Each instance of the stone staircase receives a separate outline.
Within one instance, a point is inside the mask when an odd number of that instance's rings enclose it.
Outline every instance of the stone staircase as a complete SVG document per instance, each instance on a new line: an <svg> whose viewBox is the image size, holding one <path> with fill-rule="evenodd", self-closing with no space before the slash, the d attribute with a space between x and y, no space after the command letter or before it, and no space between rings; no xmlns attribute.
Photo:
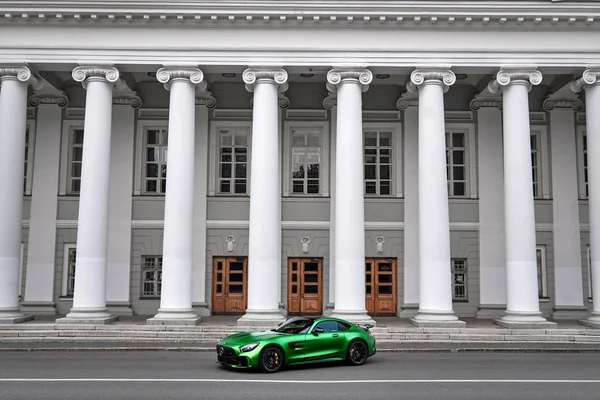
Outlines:
<svg viewBox="0 0 600 400"><path fill-rule="evenodd" d="M163 344L167 343L171 345L200 344L213 345L226 335L241 331L270 329L266 327L241 327L233 325L208 325L188 326L176 325L170 326L135 324L113 324L109 325L38 323L30 324L0 324L0 344L19 343L116 343L142 345ZM467 343L534 343L583 343L600 345L600 330L591 328L543 329L469 328L421 328L406 326L381 326L370 329L379 343L415 343L438 342Z"/></svg>

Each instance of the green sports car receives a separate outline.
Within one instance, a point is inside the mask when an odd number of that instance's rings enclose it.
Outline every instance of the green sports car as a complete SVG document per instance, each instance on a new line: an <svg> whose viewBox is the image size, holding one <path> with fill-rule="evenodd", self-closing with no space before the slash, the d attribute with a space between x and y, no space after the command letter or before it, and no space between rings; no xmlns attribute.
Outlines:
<svg viewBox="0 0 600 400"><path fill-rule="evenodd" d="M293 317L273 330L235 333L224 338L217 345L217 362L223 365L235 368L258 368L263 372L278 372L283 366L325 361L345 361L352 365L362 365L366 359L376 353L376 343L369 329L374 326L368 324L357 325L341 319L326 317Z"/></svg>

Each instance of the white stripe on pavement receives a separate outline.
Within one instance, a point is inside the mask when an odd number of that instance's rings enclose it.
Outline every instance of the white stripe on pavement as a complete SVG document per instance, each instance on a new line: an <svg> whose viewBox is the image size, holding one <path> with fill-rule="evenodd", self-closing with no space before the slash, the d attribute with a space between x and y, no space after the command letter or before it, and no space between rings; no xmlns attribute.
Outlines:
<svg viewBox="0 0 600 400"><path fill-rule="evenodd" d="M271 384L275 383L318 384L343 384L356 383L360 384L369 383L408 383L517 383L523 383L528 384L541 383L580 384L584 383L591 384L600 384L600 380L564 380L542 379L470 379L465 380L459 379L392 379L370 380L295 380L273 379L238 379L182 378L0 378L0 382L183 382L198 383L202 382L207 383L267 383Z"/></svg>

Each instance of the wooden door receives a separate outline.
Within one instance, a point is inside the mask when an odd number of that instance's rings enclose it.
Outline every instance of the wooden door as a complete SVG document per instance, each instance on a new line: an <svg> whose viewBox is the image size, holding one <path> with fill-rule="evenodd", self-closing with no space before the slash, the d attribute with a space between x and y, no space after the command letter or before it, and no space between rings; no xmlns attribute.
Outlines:
<svg viewBox="0 0 600 400"><path fill-rule="evenodd" d="M322 311L322 258L290 258L288 261L288 314L293 315L321 315Z"/></svg>
<svg viewBox="0 0 600 400"><path fill-rule="evenodd" d="M212 314L241 314L245 312L247 307L247 257L213 257L213 277Z"/></svg>
<svg viewBox="0 0 600 400"><path fill-rule="evenodd" d="M366 307L369 314L383 316L396 316L397 314L396 260L390 259L375 258L373 259L366 259L365 263L366 285Z"/></svg>

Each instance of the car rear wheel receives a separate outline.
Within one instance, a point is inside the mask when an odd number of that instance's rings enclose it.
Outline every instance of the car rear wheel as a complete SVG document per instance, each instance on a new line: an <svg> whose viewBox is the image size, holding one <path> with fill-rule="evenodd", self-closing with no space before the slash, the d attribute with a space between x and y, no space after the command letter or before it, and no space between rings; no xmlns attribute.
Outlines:
<svg viewBox="0 0 600 400"><path fill-rule="evenodd" d="M284 356L282 350L277 346L270 345L264 348L262 352L261 351L259 366L261 372L270 373L278 372L282 368L284 361Z"/></svg>
<svg viewBox="0 0 600 400"><path fill-rule="evenodd" d="M346 359L349 364L355 366L364 364L368 356L368 349L367 345L364 341L356 339L358 340L354 340L348 345Z"/></svg>

